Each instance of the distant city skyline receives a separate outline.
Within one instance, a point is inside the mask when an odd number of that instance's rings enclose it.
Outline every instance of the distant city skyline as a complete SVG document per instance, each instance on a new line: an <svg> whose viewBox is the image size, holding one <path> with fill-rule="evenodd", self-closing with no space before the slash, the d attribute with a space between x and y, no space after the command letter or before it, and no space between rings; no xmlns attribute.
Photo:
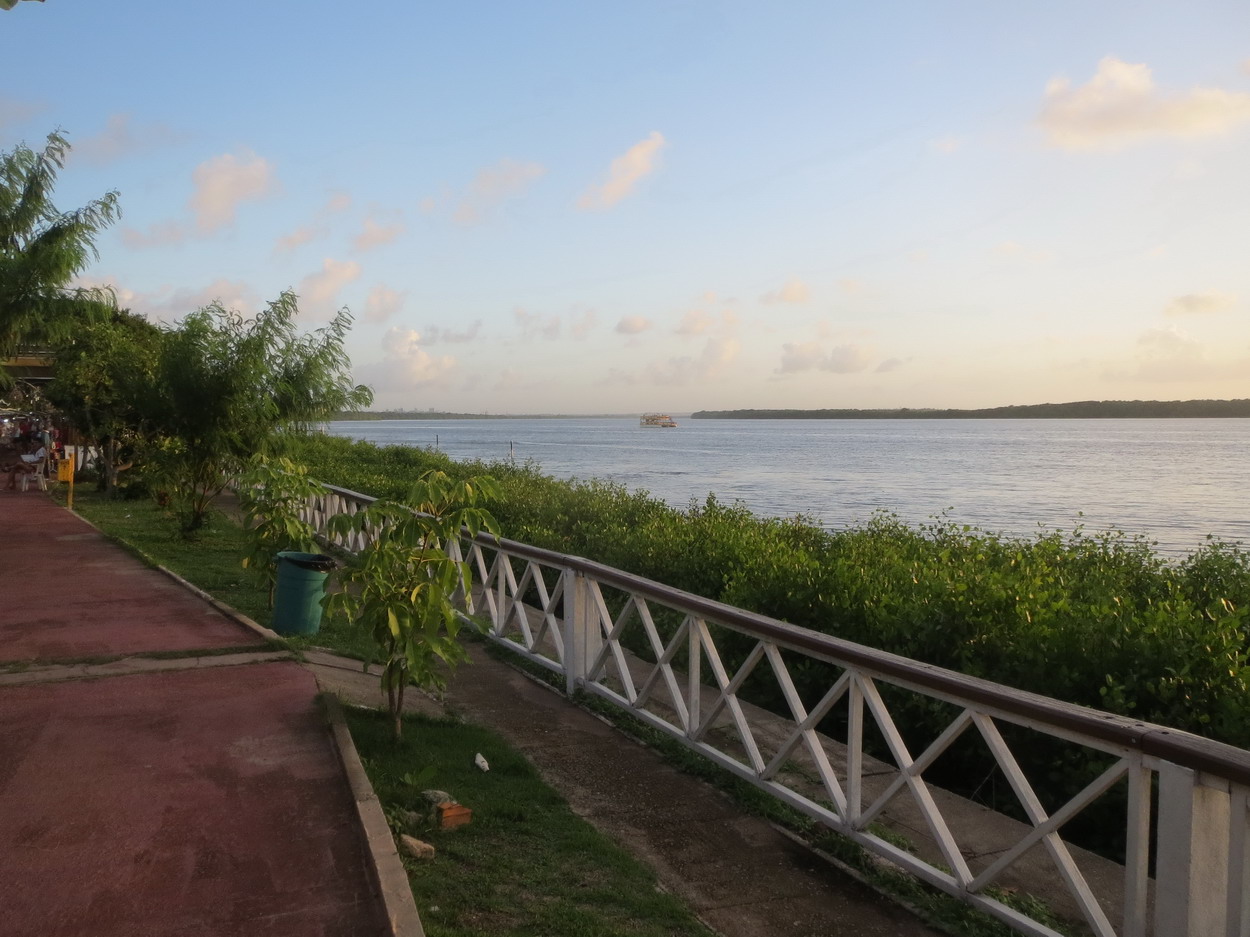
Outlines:
<svg viewBox="0 0 1250 937"><path fill-rule="evenodd" d="M117 188L124 217L97 242L101 258L82 280L114 285L121 305L167 323L213 300L252 315L287 287L299 293L303 329L318 328L342 305L357 317L349 346L357 380L375 387L375 409L567 414L750 409L978 408L1076 400L1250 398L1250 184L1250 6L1240 2L1052 3L1043 7L889 2L858 9L823 3L478 4L430 8L388 1L361 8L302 2L183 4L49 0L0 12L7 81L0 93L0 149L63 129L74 147L54 197L63 210Z"/></svg>

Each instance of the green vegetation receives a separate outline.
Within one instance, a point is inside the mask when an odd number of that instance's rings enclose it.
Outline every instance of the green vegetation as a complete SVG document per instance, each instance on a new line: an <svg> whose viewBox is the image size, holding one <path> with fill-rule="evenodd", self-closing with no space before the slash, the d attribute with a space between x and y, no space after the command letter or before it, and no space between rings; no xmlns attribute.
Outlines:
<svg viewBox="0 0 1250 937"><path fill-rule="evenodd" d="M303 518L302 511L311 499L326 493L325 485L308 477L306 467L296 465L286 458L271 459L258 455L238 480L237 493L244 520L243 528L248 539L248 548L241 563L267 591L272 608L277 575L277 553L285 551L319 553L315 527Z"/></svg>
<svg viewBox="0 0 1250 937"><path fill-rule="evenodd" d="M1093 418L1121 419L1132 418L1250 418L1250 399L1229 400L1149 401L1083 401L1054 404L1020 405L968 410L923 408L869 409L768 410L752 409L725 411L698 411L692 414L691 419L1060 419Z"/></svg>
<svg viewBox="0 0 1250 937"><path fill-rule="evenodd" d="M419 787L432 786L448 791L474 811L472 823L450 831L430 830L420 836L436 846L436 858L419 864L405 858L410 883L427 933L433 937L534 934L564 937L705 935L709 933L680 900L658 889L653 873L580 818L539 778L534 768L491 731L454 721L405 716L411 731L401 743L395 743L385 714L350 710L346 718L371 780L389 817L396 818L401 810L425 810ZM407 780L433 767L429 784L413 785ZM481 751L491 766L489 772L478 771L472 760Z"/></svg>
<svg viewBox="0 0 1250 937"><path fill-rule="evenodd" d="M401 735L404 694L409 682L425 689L443 688L449 674L467 656L457 637L464 623L459 610L464 593L473 590L470 564L452 559L447 548L458 540L462 529L475 536L482 531L497 533L497 525L487 509L477 506L498 497L495 483L488 477L454 481L443 472L432 470L421 475L402 501L379 500L352 515L338 515L330 520L331 531L340 536L375 530L368 544L347 559L339 577L343 589L328 596L325 607L332 613L339 611L371 635L382 656L381 687L386 691L396 739Z"/></svg>
<svg viewBox="0 0 1250 937"><path fill-rule="evenodd" d="M0 155L0 358L10 357L22 346L44 345L67 338L83 323L102 316L115 305L111 290L75 288L68 286L95 255L94 238L119 217L118 194L112 191L73 212L60 212L51 201L59 169L63 168L69 144L59 132L50 133L42 153L22 144ZM7 373L0 365L0 382L6 381Z"/></svg>
<svg viewBox="0 0 1250 937"><path fill-rule="evenodd" d="M713 498L676 510L646 495L602 482L559 482L528 465L455 463L438 453L404 447L381 447L325 436L304 440L299 455L316 478L358 491L389 496L432 467L460 476L489 471L499 479L502 495L494 510L504 537L587 557L682 589L873 647L1059 699L1182 729L1242 747L1250 747L1250 553L1236 546L1212 542L1178 563L1168 564L1145 541L1116 532L1051 532L1028 541L938 521L916 529L885 513L862 526L834 533L796 519L763 519ZM1057 798L1074 794L1105 766L1099 755L1032 736L1017 751L1025 771ZM952 789L1006 806L1013 799L980 746L959 744L933 767L931 777ZM898 691L889 698L895 717L909 742L932 740L953 717L949 706ZM830 668L809 662L791 671L803 699L818 699L830 682ZM761 676L743 687L747 698L764 706L783 706L776 683ZM751 642L722 630L717 639L730 667L748 652ZM1080 832L1080 824L1101 825L1094 811L1071 828L1086 842L1114 854L1120 846ZM660 629L675 626L659 615Z"/></svg>

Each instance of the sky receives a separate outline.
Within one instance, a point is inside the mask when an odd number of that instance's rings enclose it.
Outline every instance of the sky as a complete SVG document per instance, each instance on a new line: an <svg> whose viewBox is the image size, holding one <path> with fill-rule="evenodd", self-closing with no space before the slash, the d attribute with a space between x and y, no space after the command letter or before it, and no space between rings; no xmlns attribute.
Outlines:
<svg viewBox="0 0 1250 937"><path fill-rule="evenodd" d="M311 332L344 306L355 316L349 343L355 379L374 388L376 409L585 414L749 408L981 407L1076 400L1250 398L1250 2L1220 2L804 2L404 2L48 0L0 12L0 151L62 129L74 146L54 196L69 211L112 189L120 193L123 218L96 241L100 257L80 280L113 286L121 306L168 324L213 301L252 316L287 289L299 295L300 327Z"/></svg>

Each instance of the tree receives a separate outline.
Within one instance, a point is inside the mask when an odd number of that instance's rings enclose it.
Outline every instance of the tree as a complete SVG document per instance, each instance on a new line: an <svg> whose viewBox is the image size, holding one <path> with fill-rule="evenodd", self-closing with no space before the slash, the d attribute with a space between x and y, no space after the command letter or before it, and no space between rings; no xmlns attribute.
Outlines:
<svg viewBox="0 0 1250 937"><path fill-rule="evenodd" d="M330 612L341 611L368 629L383 657L382 688L386 690L396 740L402 736L402 716L405 687L412 681L425 690L445 686L445 672L468 656L457 640L463 620L457 598L472 591L471 564L453 558L448 549L464 532L473 537L483 530L498 535L497 522L481 504L499 499L499 485L489 476L455 481L437 469L421 476L404 502L376 501L354 515L335 515L329 522L332 534L373 533L371 541L354 555L340 573L341 590L327 596L325 603Z"/></svg>
<svg viewBox="0 0 1250 937"><path fill-rule="evenodd" d="M46 392L48 398L76 427L89 443L98 449L100 464L100 489L112 494L117 484L119 448L127 442L137 446L143 427L145 400L151 384L154 364L163 334L160 329L142 317L126 311L118 311L108 320L88 324L79 328L73 341L58 346L56 375Z"/></svg>
<svg viewBox="0 0 1250 937"><path fill-rule="evenodd" d="M296 296L288 290L250 321L216 303L191 314L163 335L145 404L147 423L157 441L149 452L148 478L164 491L185 535L202 527L213 499L254 455L280 454L283 431L303 429L338 412L366 407L373 397L368 388L350 383L350 362L343 345L352 320L346 308L338 312L329 325L310 334L298 335L293 321L298 313Z"/></svg>
<svg viewBox="0 0 1250 937"><path fill-rule="evenodd" d="M83 321L104 316L115 307L112 291L100 288L75 288L68 285L97 255L93 238L119 217L118 192L112 191L76 211L61 213L50 201L58 174L70 145L58 131L49 135L44 150L39 154L22 143L0 157L0 358L11 357L22 344L56 343L69 337Z"/></svg>

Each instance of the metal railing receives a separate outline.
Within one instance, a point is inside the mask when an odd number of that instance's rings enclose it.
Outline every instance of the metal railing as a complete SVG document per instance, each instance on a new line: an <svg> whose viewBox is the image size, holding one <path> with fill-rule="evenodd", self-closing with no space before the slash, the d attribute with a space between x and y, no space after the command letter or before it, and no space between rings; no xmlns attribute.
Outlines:
<svg viewBox="0 0 1250 937"><path fill-rule="evenodd" d="M589 560L483 535L458 547L477 577L468 610L489 621L489 637L561 677L569 693L581 690L630 714L899 868L1001 919L1023 934L1058 937L1049 917L1010 897L1015 893L1037 894L1061 915L1100 937L1246 937L1250 935L1249 752L1177 731L1057 701L865 647L690 594ZM926 781L925 775L953 745L980 747L1018 803L1016 820L992 814ZM1101 772L1062 804L1026 776L1013 752L1040 741L1082 751ZM1093 856L1065 841L1061 829L1094 807L1123 818L1123 866ZM339 487L309 505L305 516L327 537L329 517L358 511L374 499ZM948 726L929 740L909 742L892 714L918 704L946 714ZM823 692L803 698L793 677L797 667L821 675ZM364 532L336 545L354 552L368 541Z"/></svg>

